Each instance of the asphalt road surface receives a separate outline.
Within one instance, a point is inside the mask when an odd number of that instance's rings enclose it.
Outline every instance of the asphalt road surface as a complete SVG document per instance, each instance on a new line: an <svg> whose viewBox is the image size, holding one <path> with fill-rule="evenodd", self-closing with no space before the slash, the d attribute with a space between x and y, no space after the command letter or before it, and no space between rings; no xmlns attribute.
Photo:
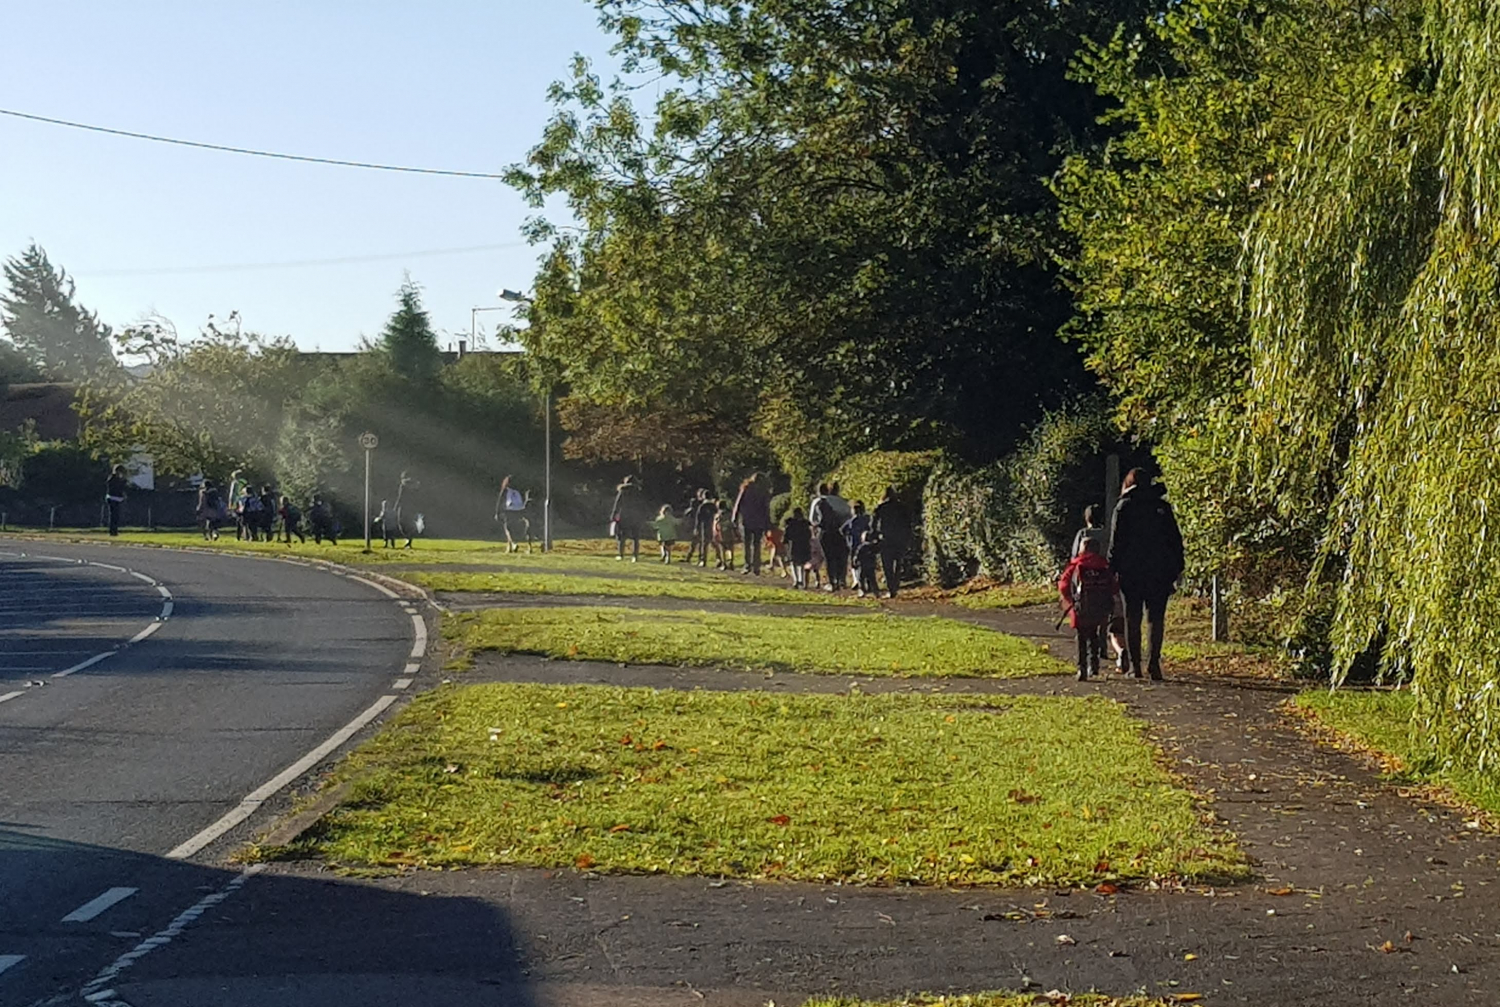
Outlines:
<svg viewBox="0 0 1500 1007"><path fill-rule="evenodd" d="M169 551L0 540L0 1004L113 1003L107 988L139 960L253 880L250 874L222 865L223 854L262 825L280 793L393 703L409 681L425 631L420 615L369 583L290 563Z"/></svg>

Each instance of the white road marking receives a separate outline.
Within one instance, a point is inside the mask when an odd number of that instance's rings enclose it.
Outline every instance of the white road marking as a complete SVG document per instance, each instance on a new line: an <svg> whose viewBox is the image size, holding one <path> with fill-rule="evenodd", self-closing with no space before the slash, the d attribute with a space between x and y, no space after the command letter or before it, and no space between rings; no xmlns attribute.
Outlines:
<svg viewBox="0 0 1500 1007"><path fill-rule="evenodd" d="M407 678L396 679L392 687L399 690L404 690L410 687L413 679Z"/></svg>
<svg viewBox="0 0 1500 1007"><path fill-rule="evenodd" d="M24 955L0 955L0 974L23 961L27 957Z"/></svg>
<svg viewBox="0 0 1500 1007"><path fill-rule="evenodd" d="M415 636L415 641L410 656L412 660L420 660L424 657L427 645L427 632L424 620L418 615L413 615L412 619Z"/></svg>
<svg viewBox="0 0 1500 1007"><path fill-rule="evenodd" d="M170 599L172 596L170 591L164 586L157 583L156 587L161 596L166 599Z"/></svg>
<svg viewBox="0 0 1500 1007"><path fill-rule="evenodd" d="M206 912L232 895L262 869L263 865L252 865L233 878L222 888L205 896L170 922L167 927L141 942L103 969L80 991L83 998L93 1003L104 1003L113 996L113 991L107 988L108 984L154 950L169 943Z"/></svg>
<svg viewBox="0 0 1500 1007"><path fill-rule="evenodd" d="M166 854L169 859L185 859L194 855L224 834L247 819L269 798L321 761L396 701L397 695L389 694L381 697L352 721L276 776L249 794L236 806L218 820Z"/></svg>
<svg viewBox="0 0 1500 1007"><path fill-rule="evenodd" d="M402 674L408 676L413 676L419 673L421 664L413 662L414 663L408 663L403 670Z"/></svg>
<svg viewBox="0 0 1500 1007"><path fill-rule="evenodd" d="M91 921L113 906L137 893L139 889L131 887L112 887L62 918L61 923L79 923Z"/></svg>
<svg viewBox="0 0 1500 1007"><path fill-rule="evenodd" d="M122 573L128 572L125 567L116 565L99 562L95 562L93 565L106 569Z"/></svg>
<svg viewBox="0 0 1500 1007"><path fill-rule="evenodd" d="M160 620L164 621L170 618L174 609L174 603L172 600L168 600L163 603L163 607L161 615L159 617Z"/></svg>
<svg viewBox="0 0 1500 1007"><path fill-rule="evenodd" d="M85 669L117 653L119 647L96 655L66 669L55 673L52 677L57 678L67 677L77 672Z"/></svg>
<svg viewBox="0 0 1500 1007"><path fill-rule="evenodd" d="M153 634L162 627L162 622L158 621L147 626L128 641L128 645L134 645L141 642Z"/></svg>
<svg viewBox="0 0 1500 1007"><path fill-rule="evenodd" d="M0 704L24 695L24 691L13 691L0 696Z"/></svg>
<svg viewBox="0 0 1500 1007"><path fill-rule="evenodd" d="M150 576L140 572L131 570L125 571L131 576L143 581L152 586L156 586L158 582Z"/></svg>
<svg viewBox="0 0 1500 1007"><path fill-rule="evenodd" d="M400 595L383 585L377 582L351 574L347 574L347 579L363 584L372 588L389 598L400 600Z"/></svg>

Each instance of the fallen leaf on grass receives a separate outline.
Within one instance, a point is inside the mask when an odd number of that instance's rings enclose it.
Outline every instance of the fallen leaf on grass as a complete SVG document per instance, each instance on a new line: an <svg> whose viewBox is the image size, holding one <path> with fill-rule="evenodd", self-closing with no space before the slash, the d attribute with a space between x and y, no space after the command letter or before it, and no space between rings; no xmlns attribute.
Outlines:
<svg viewBox="0 0 1500 1007"><path fill-rule="evenodd" d="M1098 884L1094 889L1095 893L1101 895L1116 895L1119 891L1118 885L1108 882Z"/></svg>
<svg viewBox="0 0 1500 1007"><path fill-rule="evenodd" d="M1274 896L1287 896L1293 894L1295 890L1293 887L1288 886L1265 890L1268 894Z"/></svg>
<svg viewBox="0 0 1500 1007"><path fill-rule="evenodd" d="M780 814L779 815L773 816L767 819L769 823L781 826L788 826L791 820L786 814Z"/></svg>
<svg viewBox="0 0 1500 1007"><path fill-rule="evenodd" d="M1041 799L1036 795L1028 793L1021 789L1017 788L1010 791L1008 795L1009 799L1020 804L1028 804L1035 803Z"/></svg>
<svg viewBox="0 0 1500 1007"><path fill-rule="evenodd" d="M621 823L613 826L609 831L612 833L617 833L629 831L630 827L629 824Z"/></svg>
<svg viewBox="0 0 1500 1007"><path fill-rule="evenodd" d="M592 867L595 863L594 857L586 853L582 853L575 860L575 866L582 870L586 870Z"/></svg>

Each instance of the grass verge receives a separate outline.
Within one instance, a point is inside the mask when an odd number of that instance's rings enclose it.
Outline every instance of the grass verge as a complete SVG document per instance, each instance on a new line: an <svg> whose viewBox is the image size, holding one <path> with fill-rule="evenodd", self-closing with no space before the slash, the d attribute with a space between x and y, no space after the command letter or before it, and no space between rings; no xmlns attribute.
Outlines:
<svg viewBox="0 0 1500 1007"><path fill-rule="evenodd" d="M1098 994L1054 994L986 992L974 994L949 995L931 994L912 994L894 999L884 999L876 1001L845 997L817 998L804 1002L803 1007L1046 1007L1053 1004L1062 1007L1166 1007L1173 1004L1191 1003L1202 999L1202 994L1182 993L1163 999L1138 996L1114 997Z"/></svg>
<svg viewBox="0 0 1500 1007"><path fill-rule="evenodd" d="M1316 725L1335 734L1333 740L1377 758L1394 781L1433 788L1437 800L1479 810L1495 819L1491 824L1500 824L1500 780L1458 767L1437 765L1417 744L1410 729L1415 711L1415 698L1407 688L1391 690L1311 690L1296 696L1296 707L1313 718Z"/></svg>
<svg viewBox="0 0 1500 1007"><path fill-rule="evenodd" d="M440 689L419 699L347 761L339 775L354 781L348 801L318 824L301 849L342 865L524 865L598 870L870 883L1092 885L1105 880L1234 878L1246 872L1233 840L1204 826L1193 800L1156 763L1154 750L1119 704L1099 698L783 695L563 686L494 684Z"/></svg>
<svg viewBox="0 0 1500 1007"><path fill-rule="evenodd" d="M403 573L403 578L436 591L578 596L654 597L690 600L760 604L821 605L874 605L874 601L864 602L851 595L835 595L817 591L795 591L778 583L735 578L701 571L694 577L654 576L647 572L626 576L603 576L591 570L586 571L465 573L440 571Z"/></svg>
<svg viewBox="0 0 1500 1007"><path fill-rule="evenodd" d="M724 667L748 670L891 676L1020 677L1069 672L1069 666L1028 641L962 622L937 617L902 617L883 614L783 616L629 609L589 606L497 609L448 616L443 635L464 650L533 653L556 658L638 664Z"/></svg>

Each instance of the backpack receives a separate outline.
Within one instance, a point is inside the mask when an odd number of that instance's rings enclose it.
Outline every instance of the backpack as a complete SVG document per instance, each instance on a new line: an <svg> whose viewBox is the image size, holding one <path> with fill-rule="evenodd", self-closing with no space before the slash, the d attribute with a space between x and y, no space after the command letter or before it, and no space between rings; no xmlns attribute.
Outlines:
<svg viewBox="0 0 1500 1007"><path fill-rule="evenodd" d="M518 512L525 509L525 502L522 494L516 488L507 488L504 495L504 510L511 512Z"/></svg>
<svg viewBox="0 0 1500 1007"><path fill-rule="evenodd" d="M1114 590L1111 571L1106 567L1080 566L1074 573L1072 585L1072 599L1077 629L1096 629L1109 623L1113 614L1114 602Z"/></svg>

